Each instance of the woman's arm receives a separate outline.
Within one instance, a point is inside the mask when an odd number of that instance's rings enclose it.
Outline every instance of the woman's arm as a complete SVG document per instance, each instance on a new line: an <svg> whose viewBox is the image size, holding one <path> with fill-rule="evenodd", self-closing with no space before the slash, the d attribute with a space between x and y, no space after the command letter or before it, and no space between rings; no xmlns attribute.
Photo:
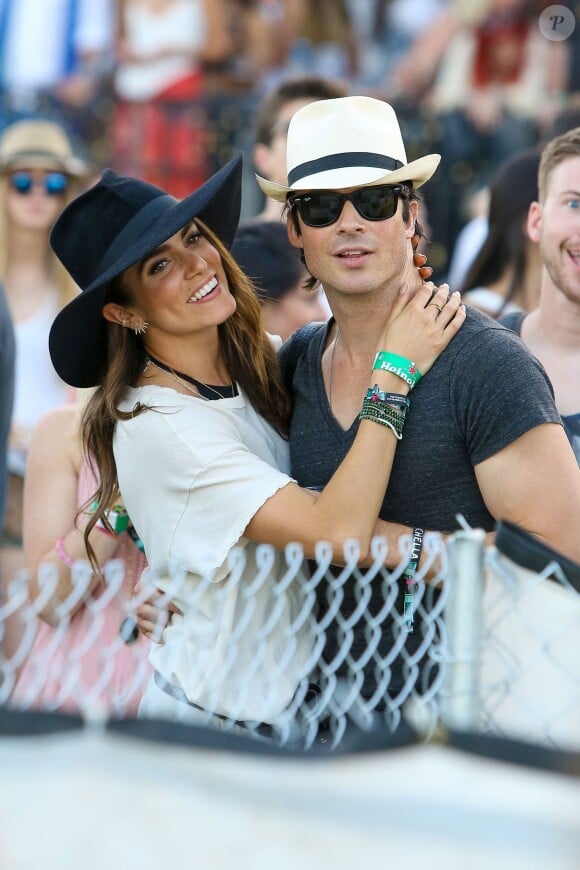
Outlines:
<svg viewBox="0 0 580 870"><path fill-rule="evenodd" d="M55 590L39 614L40 618L54 627L59 621L55 611L68 597L73 589L70 567L63 560L63 555L68 560L87 560L83 537L84 519L79 517L79 529L75 527L78 481L81 458L78 407L68 406L49 411L39 422L33 432L28 457L24 491L23 537L26 568L30 574L29 595L31 602L42 593L38 572L41 565L50 563L55 569L57 580ZM118 545L118 539L95 529L90 538L101 566L112 556ZM89 596L99 581L99 576L92 574L85 598Z"/></svg>

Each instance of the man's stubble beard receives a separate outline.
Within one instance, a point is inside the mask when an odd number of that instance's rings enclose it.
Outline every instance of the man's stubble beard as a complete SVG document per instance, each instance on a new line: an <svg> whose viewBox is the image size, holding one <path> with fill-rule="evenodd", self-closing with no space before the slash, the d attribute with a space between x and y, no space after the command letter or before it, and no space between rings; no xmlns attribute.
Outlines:
<svg viewBox="0 0 580 870"><path fill-rule="evenodd" d="M578 277L577 285L572 285L571 282L566 280L563 259L557 259L554 263L554 258L552 257L551 250L547 250L547 245L540 242L540 254L544 265L554 287L561 292L566 299L576 305L580 306L580 274ZM567 256L566 252L561 249L557 249L563 252L563 257Z"/></svg>

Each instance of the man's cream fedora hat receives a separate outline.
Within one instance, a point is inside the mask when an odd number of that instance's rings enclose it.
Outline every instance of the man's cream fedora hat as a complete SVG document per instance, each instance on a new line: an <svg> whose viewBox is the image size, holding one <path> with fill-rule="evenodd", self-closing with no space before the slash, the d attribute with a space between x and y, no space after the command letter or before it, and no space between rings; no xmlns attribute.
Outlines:
<svg viewBox="0 0 580 870"><path fill-rule="evenodd" d="M388 103L365 96L351 96L342 98L315 101L298 110L293 116L288 129L287 146L288 187L256 176L260 187L267 196L284 203L290 191L340 189L360 186L412 182L416 188L425 183L434 173L441 159L439 154L430 154L408 163L399 125L394 109Z"/></svg>

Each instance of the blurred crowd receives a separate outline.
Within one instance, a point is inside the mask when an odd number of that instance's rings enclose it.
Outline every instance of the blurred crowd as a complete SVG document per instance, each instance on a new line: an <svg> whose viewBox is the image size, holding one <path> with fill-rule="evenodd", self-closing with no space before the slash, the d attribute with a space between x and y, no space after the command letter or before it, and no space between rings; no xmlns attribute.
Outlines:
<svg viewBox="0 0 580 870"><path fill-rule="evenodd" d="M485 211L485 189L492 172L506 156L542 141L562 108L574 104L580 81L577 32L562 42L545 38L537 25L546 0L101 0L1 0L0 5L1 78L0 128L24 117L48 117L63 124L77 151L97 173L104 166L148 179L180 197L187 194L239 149L251 156L257 107L266 93L288 76L306 74L335 80L348 92L382 97L395 105L410 152L441 152L443 166L424 198L429 211L430 262L439 278L447 275L459 231L475 213ZM248 218L260 211L263 202L247 160L243 212Z"/></svg>

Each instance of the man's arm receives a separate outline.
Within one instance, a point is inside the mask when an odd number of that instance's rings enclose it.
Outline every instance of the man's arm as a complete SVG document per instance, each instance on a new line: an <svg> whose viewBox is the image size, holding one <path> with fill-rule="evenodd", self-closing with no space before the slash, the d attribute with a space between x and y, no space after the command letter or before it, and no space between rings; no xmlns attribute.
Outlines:
<svg viewBox="0 0 580 870"><path fill-rule="evenodd" d="M580 564L580 472L573 452L561 426L553 423L546 423L535 427L489 458L475 466L476 478L487 507L496 520L508 520L534 535L541 541L576 562Z"/></svg>
<svg viewBox="0 0 580 870"><path fill-rule="evenodd" d="M580 470L573 452L560 424L546 423L535 427L489 458L475 466L476 478L487 508L496 521L507 520L535 536L545 544L580 565ZM388 545L387 567L393 570L400 562L399 538L412 533L411 527L378 520L375 534L386 538ZM486 544L493 544L494 532L486 535ZM442 534L446 540L450 535Z"/></svg>

